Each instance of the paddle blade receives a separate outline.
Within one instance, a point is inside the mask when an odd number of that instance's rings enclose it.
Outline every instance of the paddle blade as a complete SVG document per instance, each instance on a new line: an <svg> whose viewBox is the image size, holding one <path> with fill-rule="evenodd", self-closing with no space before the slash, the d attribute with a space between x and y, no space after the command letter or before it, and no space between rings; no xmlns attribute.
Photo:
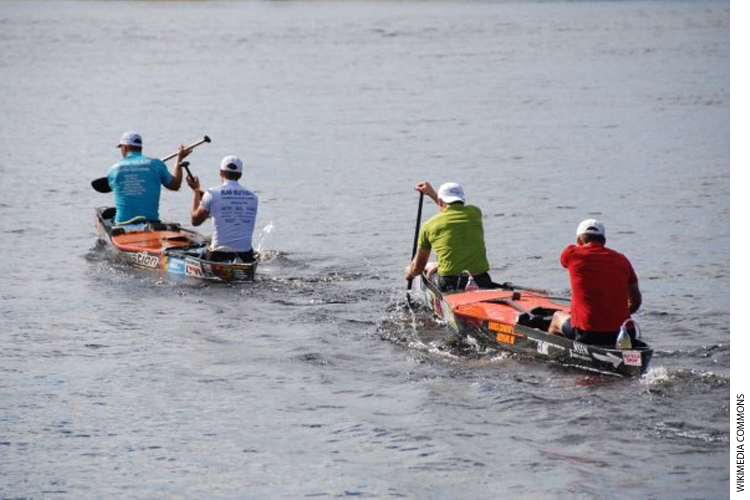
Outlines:
<svg viewBox="0 0 750 500"><path fill-rule="evenodd" d="M112 190L108 182L108 177L103 177L101 178L95 179L90 183L93 189L101 193L108 193L112 191Z"/></svg>

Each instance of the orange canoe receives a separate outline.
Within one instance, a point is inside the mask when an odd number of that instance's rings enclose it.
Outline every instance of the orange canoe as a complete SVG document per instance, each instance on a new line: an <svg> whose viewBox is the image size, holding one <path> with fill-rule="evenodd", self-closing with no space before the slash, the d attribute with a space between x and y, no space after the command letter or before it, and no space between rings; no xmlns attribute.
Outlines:
<svg viewBox="0 0 750 500"><path fill-rule="evenodd" d="M523 356L538 358L595 372L624 376L639 376L646 372L654 351L640 339L634 339L630 349L620 349L586 344L562 337L546 333L555 311L570 311L570 300L562 297L555 297L543 291L514 286L508 283L489 289L448 293L440 292L436 286L424 276L421 276L420 286L426 305L455 332L472 337L484 345Z"/></svg>
<svg viewBox="0 0 750 500"><path fill-rule="evenodd" d="M217 281L232 282L242 282L253 281L258 262L257 256L253 262L243 262L236 259L217 262L203 259L209 243L208 239L199 233L185 228L175 223L147 222L118 226L114 225L114 207L99 207L97 211L97 230L100 238L110 249L117 258L124 260L137 267L158 271L165 274Z"/></svg>

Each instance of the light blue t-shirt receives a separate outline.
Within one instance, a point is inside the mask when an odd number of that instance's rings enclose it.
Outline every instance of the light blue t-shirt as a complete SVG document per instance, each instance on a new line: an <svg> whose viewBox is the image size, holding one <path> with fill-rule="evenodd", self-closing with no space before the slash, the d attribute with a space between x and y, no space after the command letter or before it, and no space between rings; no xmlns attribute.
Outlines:
<svg viewBox="0 0 750 500"><path fill-rule="evenodd" d="M137 217L144 217L149 220L159 220L158 212L161 189L161 185L166 186L172 182L173 177L169 172L165 164L161 160L145 157L139 153L132 153L109 168L108 175L108 182L114 193L116 212L115 224L123 224Z"/></svg>

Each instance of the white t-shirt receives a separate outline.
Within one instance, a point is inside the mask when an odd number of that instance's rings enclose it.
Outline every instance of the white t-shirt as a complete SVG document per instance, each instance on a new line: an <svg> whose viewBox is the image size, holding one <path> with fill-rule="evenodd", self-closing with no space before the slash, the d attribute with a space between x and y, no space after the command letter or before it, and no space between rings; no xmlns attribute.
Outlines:
<svg viewBox="0 0 750 500"><path fill-rule="evenodd" d="M256 195L242 186L237 181L226 181L222 186L211 188L206 191L201 201L200 206L207 210L213 219L214 231L211 244L212 249L222 246L229 247L238 252L249 251L252 247L252 241L258 206L258 199Z"/></svg>

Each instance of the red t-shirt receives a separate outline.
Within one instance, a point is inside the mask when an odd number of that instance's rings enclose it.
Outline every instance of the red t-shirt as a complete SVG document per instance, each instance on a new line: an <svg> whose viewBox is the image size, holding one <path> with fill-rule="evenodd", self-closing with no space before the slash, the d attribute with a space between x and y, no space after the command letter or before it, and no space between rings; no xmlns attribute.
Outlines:
<svg viewBox="0 0 750 500"><path fill-rule="evenodd" d="M562 266L568 269L572 291L571 318L572 326L581 330L601 332L613 332L618 330L624 321L630 317L628 301L628 286L638 281L631 264L625 256L598 243L589 243L581 246L571 245L564 249L560 259Z"/></svg>

